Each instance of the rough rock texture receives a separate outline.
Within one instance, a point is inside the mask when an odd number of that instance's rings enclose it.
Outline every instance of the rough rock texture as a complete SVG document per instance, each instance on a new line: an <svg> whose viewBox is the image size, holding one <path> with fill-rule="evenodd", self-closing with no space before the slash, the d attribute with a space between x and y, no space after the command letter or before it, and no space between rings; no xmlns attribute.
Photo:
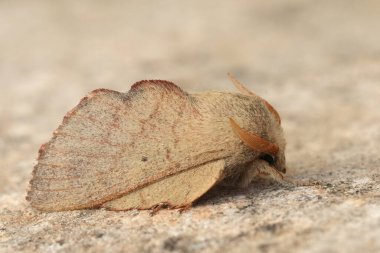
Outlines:
<svg viewBox="0 0 380 253"><path fill-rule="evenodd" d="M315 1L298 0L278 1L47 1L19 1L5 0L0 3L0 252L286 252L380 252L380 246L380 50L380 1L329 0ZM214 190L187 212L164 210L153 216L147 211L114 212L102 210L89 210L54 213L42 213L32 209L24 198L39 145L49 139L65 113L75 105L90 90L101 87L125 91L136 80L155 78L171 80L190 91L213 90L233 90L225 75L229 70L255 91L270 101L282 115L288 142L287 156L290 176L294 178L319 180L321 185L309 187L286 188L267 180L260 180L245 190L231 189Z"/></svg>

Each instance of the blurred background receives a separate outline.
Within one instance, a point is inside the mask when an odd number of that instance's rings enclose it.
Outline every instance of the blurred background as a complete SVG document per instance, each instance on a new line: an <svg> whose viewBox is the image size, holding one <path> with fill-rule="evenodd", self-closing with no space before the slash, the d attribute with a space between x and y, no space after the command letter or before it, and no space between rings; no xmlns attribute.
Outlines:
<svg viewBox="0 0 380 253"><path fill-rule="evenodd" d="M155 1L12 1L1 0L0 5L0 139L1 168L9 167L15 159L8 151L25 158L25 149L36 151L39 143L48 139L52 131L60 122L65 112L72 108L89 91L102 87L126 92L135 81L146 79L163 79L173 81L188 91L217 90L232 90L232 86L226 78L226 72L232 72L252 89L277 105L275 100L288 80L308 76L316 77L348 66L380 61L380 1L333 0L319 1L298 0L276 1L173 1L169 0ZM293 103L293 99L303 100L302 91L292 90L291 98L283 99ZM304 89L315 84L310 82L301 84ZM34 152L29 159L35 159Z"/></svg>
<svg viewBox="0 0 380 253"><path fill-rule="evenodd" d="M380 62L380 1L329 0L323 1L291 0L283 1L117 1L3 1L0 4L0 164L5 183L0 185L0 190L18 189L29 175L40 144L48 140L66 112L77 104L80 99L91 90L102 87L126 92L134 82L144 79L163 79L173 81L188 91L217 90L234 90L226 76L227 71L233 73L256 92L267 98L277 107L284 101L284 105L277 109L283 114L292 110L301 110L318 100L311 86L326 84L326 82L306 82L296 87L291 84L309 76L315 77L371 62ZM16 170L22 170L21 176L13 177ZM357 83L349 83L344 86L353 86Z"/></svg>
<svg viewBox="0 0 380 253"><path fill-rule="evenodd" d="M188 91L219 90L234 90L225 73L230 72L257 93L269 100L282 116L288 140L288 160L295 175L325 175L336 167L344 171L350 163L358 168L367 161L375 162L370 169L378 169L379 120L380 72L380 0L321 0L251 1L247 0L225 1L202 0L184 1L165 0L159 1L102 1L98 0L72 1L22 1L0 0L0 201L8 206L26 206L24 196L39 146L50 138L53 130L59 125L65 113L76 105L82 97L92 90L100 87L126 92L134 82L144 79L163 79L172 81Z"/></svg>

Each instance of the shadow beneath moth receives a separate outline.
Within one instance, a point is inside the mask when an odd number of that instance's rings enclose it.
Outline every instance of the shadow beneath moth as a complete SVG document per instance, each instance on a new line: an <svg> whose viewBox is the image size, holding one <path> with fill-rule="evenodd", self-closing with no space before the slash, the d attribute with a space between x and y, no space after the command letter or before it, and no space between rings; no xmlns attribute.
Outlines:
<svg viewBox="0 0 380 253"><path fill-rule="evenodd" d="M214 91L189 94L171 82L159 80L146 80L135 83L127 94L105 89L95 90L81 100L79 104L66 115L50 141L42 145L39 151L38 163L34 168L27 199L35 209L46 211L57 211L96 208L104 208L112 210L147 209L154 209L160 206L167 206L171 208L186 208L208 191L213 186L222 183L242 187L248 186L255 177L266 174L280 183L288 184L283 175L286 171L285 156L285 142L279 114L268 102L250 91L230 75L232 81L240 93Z"/></svg>

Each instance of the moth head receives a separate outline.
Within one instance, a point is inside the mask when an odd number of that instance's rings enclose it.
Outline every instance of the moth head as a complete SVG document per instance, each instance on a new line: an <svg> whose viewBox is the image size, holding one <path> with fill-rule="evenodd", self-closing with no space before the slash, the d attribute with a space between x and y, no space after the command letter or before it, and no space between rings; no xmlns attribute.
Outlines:
<svg viewBox="0 0 380 253"><path fill-rule="evenodd" d="M282 129L280 125L274 126L270 133L272 137L272 141L267 140L254 133L251 133L246 130L242 128L236 123L234 119L230 118L230 123L233 130L244 143L253 150L261 154L258 158L267 162L277 170L282 173L286 173L285 147L286 143L284 138Z"/></svg>
<svg viewBox="0 0 380 253"><path fill-rule="evenodd" d="M234 130L239 136L242 141L254 150L262 153L260 158L266 161L277 170L282 173L286 173L285 148L286 144L283 132L281 125L281 119L278 112L274 108L269 102L257 95L251 91L230 74L228 74L229 78L238 90L243 94L250 96L258 97L269 111L271 120L272 120L271 129L268 129L268 134L272 137L272 141L265 140L265 139L253 133L249 133L236 124L233 119L230 119L230 122Z"/></svg>
<svg viewBox="0 0 380 253"><path fill-rule="evenodd" d="M284 136L282 127L279 125L275 126L273 126L272 129L273 139L274 141L278 147L278 152L270 155L273 157L273 163L269 162L270 166L271 165L277 170L282 173L286 173L286 163L285 154L286 142Z"/></svg>

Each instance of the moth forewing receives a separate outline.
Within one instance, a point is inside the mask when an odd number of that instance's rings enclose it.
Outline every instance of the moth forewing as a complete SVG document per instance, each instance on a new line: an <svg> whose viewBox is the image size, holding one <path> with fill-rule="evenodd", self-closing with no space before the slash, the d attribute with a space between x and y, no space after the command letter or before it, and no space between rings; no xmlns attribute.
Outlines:
<svg viewBox="0 0 380 253"><path fill-rule="evenodd" d="M123 196L138 189L146 187L165 178L210 162L219 160L226 156L227 148L222 151L217 150L207 142L208 137L202 129L197 128L201 119L189 95L177 86L167 81L144 81L133 85L130 92L125 94L102 89L93 92L81 101L79 105L66 115L61 126L55 131L52 139L41 148L38 163L34 169L27 198L35 208L47 211L69 210L98 207L105 203Z"/></svg>

